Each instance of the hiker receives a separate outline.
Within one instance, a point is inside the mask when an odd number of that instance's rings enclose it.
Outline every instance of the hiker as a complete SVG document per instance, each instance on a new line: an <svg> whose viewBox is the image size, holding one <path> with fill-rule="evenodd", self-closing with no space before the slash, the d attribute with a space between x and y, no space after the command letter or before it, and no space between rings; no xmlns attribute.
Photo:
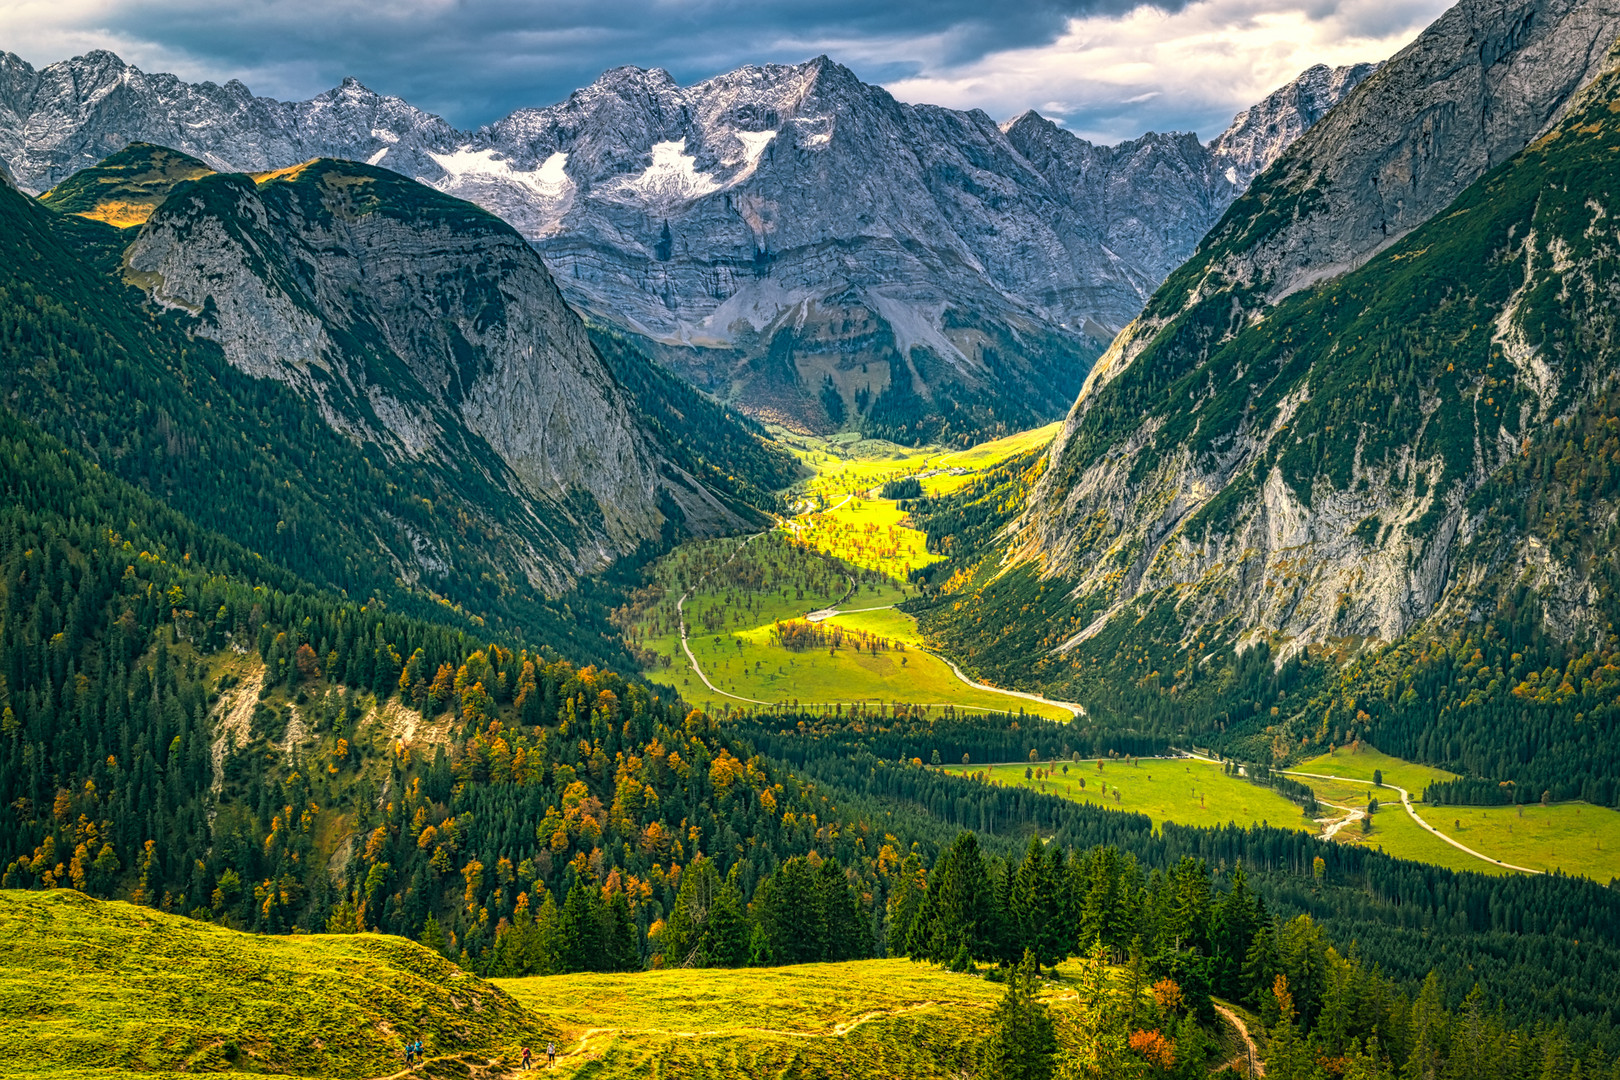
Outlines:
<svg viewBox="0 0 1620 1080"><path fill-rule="evenodd" d="M556 1055L555 1047L553 1042L548 1041L546 1052L547 1054L548 1067L555 1067Z"/></svg>
<svg viewBox="0 0 1620 1080"><path fill-rule="evenodd" d="M523 1071L529 1071L531 1068L531 1052L529 1047L525 1046L522 1049L522 1062L521 1067Z"/></svg>

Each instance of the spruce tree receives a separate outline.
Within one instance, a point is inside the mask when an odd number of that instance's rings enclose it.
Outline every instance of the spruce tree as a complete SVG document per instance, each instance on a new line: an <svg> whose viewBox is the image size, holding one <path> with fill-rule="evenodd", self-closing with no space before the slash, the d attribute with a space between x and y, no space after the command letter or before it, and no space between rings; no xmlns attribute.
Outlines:
<svg viewBox="0 0 1620 1080"><path fill-rule="evenodd" d="M445 951L446 941L441 927L435 915L429 912L423 927L420 939L421 944L435 952L443 955Z"/></svg>
<svg viewBox="0 0 1620 1080"><path fill-rule="evenodd" d="M722 887L713 861L699 855L682 872L680 887L660 939L665 967L702 966L704 938L712 912L718 900Z"/></svg>
<svg viewBox="0 0 1620 1080"><path fill-rule="evenodd" d="M748 927L743 910L743 903L738 883L738 867L734 866L725 883L716 896L698 951L698 967L740 967L748 960Z"/></svg>
<svg viewBox="0 0 1620 1080"><path fill-rule="evenodd" d="M588 872L579 874L567 894L560 918L563 968L569 972L599 971L604 969L605 951L602 930L601 899L600 892Z"/></svg>
<svg viewBox="0 0 1620 1080"><path fill-rule="evenodd" d="M963 950L974 959L990 959L996 956L994 893L989 873L974 833L963 831L939 860L924 905L908 941L908 951L915 957L948 964Z"/></svg>
<svg viewBox="0 0 1620 1080"><path fill-rule="evenodd" d="M613 890L602 909L603 919L604 969L610 971L638 971L642 966L639 932L633 918L625 892L622 888Z"/></svg>
<svg viewBox="0 0 1620 1080"><path fill-rule="evenodd" d="M1054 1074L1054 1056L1058 1047L1047 1006L1036 999L1038 963L1033 951L1027 951L1009 979L1006 993L992 1014L992 1032L981 1049L981 1074L1004 1080L1051 1080Z"/></svg>

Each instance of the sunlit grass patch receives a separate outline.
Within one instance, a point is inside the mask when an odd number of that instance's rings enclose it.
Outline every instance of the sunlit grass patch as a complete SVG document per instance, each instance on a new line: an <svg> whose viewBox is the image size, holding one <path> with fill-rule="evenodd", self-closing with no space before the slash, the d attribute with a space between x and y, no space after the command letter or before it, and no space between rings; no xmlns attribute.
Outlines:
<svg viewBox="0 0 1620 1080"><path fill-rule="evenodd" d="M1211 826L1232 823L1244 826L1264 824L1316 832L1317 822L1303 814L1302 808L1270 789L1224 773L1220 765L1192 759L1139 758L1132 763L1124 759L1098 760L950 765L948 771L961 775L987 774L990 781L1023 787L1101 807L1146 814L1157 824L1169 821L1181 824ZM1026 770L1033 774L1037 769L1046 775L1025 777Z"/></svg>

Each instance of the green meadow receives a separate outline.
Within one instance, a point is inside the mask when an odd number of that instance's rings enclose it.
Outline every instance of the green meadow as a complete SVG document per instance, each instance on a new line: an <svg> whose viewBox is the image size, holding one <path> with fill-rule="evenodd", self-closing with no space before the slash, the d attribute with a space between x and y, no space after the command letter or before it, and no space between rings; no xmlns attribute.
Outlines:
<svg viewBox="0 0 1620 1080"><path fill-rule="evenodd" d="M1421 803L1422 790L1431 782L1455 778L1453 773L1392 757L1365 745L1341 748L1300 763L1294 771L1323 774L1370 782L1378 769L1385 783L1412 791L1414 809L1430 826L1487 858L1476 858L1424 830L1401 808L1399 794L1391 786L1381 790L1360 784L1301 777L1324 801L1360 806L1376 794L1381 803L1368 832L1353 824L1341 831L1336 839L1377 847L1392 855L1456 869L1498 874L1515 872L1495 861L1536 870L1584 876L1605 883L1620 876L1620 811L1581 802L1511 806L1437 806Z"/></svg>
<svg viewBox="0 0 1620 1080"><path fill-rule="evenodd" d="M662 1076L878 1075L900 1077L951 1077L970 1067L991 1010L1004 989L995 984L900 958L762 969L649 971L632 975L573 975L496 981L519 1002L562 1030L558 1074L608 1078Z"/></svg>
<svg viewBox="0 0 1620 1080"><path fill-rule="evenodd" d="M1138 758L1051 762L949 765L946 770L958 775L976 776L995 783L1028 788L1080 802L1148 815L1157 825L1167 821L1187 825L1216 826L1232 823L1242 826L1266 824L1286 828L1317 832L1318 824L1304 814L1301 807L1272 790L1226 774L1220 765L1193 759Z"/></svg>
<svg viewBox="0 0 1620 1080"><path fill-rule="evenodd" d="M514 1076L525 1045L541 1064L548 1041L559 1050L555 1076L599 1078L864 1075L916 1080L947 1080L972 1073L1004 986L900 958L755 969L674 970L482 980L408 939L377 935L252 935L127 903L98 901L77 893L3 891L0 902L0 1069L5 1075L50 1080L171 1080L203 1073L228 1079L282 1074L348 1080L409 1076L440 1080ZM1069 960L1041 987L1067 1051L1078 1049L1075 1011L1083 964ZM406 1072L402 1049L417 1037L427 1044L426 1066ZM1102 973L1104 992L1120 993L1118 971Z"/></svg>

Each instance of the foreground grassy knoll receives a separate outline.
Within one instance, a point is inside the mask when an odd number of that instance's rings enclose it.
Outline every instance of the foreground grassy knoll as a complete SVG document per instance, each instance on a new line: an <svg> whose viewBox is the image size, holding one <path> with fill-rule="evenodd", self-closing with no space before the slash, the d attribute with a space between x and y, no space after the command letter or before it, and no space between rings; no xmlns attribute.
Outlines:
<svg viewBox="0 0 1620 1080"><path fill-rule="evenodd" d="M1513 872L1501 863L1543 871L1585 876L1604 883L1620 876L1620 811L1576 801L1548 805L1462 806L1429 805L1419 801L1428 783L1456 779L1455 774L1386 755L1366 745L1341 748L1298 764L1295 771L1342 777L1359 783L1303 778L1326 801L1362 804L1374 796L1381 802L1369 829L1347 828L1335 838L1377 847L1392 855L1456 869L1500 874ZM1401 808L1396 785L1412 792L1416 812L1434 829L1488 858L1476 858L1422 828ZM1387 787L1370 786L1376 769Z"/></svg>
<svg viewBox="0 0 1620 1080"><path fill-rule="evenodd" d="M901 959L801 965L787 968L650 971L633 975L573 975L496 981L518 1001L564 1030L559 1049L559 1074L607 1078L659 1076L835 1076L948 1077L972 1065L976 1048L987 1028L989 1013L1005 988L985 981Z"/></svg>
<svg viewBox="0 0 1620 1080"><path fill-rule="evenodd" d="M405 939L376 935L261 936L241 933L127 903L96 901L73 891L28 892L0 891L0 1026L0 1056L5 1074L45 1078L150 1076L201 1072L362 1078L392 1074L402 1067L402 1047L413 1038L425 1040L430 1058L466 1055L469 1062L498 1058L523 1042L542 1043L557 1030L528 1012L504 992L464 972L433 952Z"/></svg>
<svg viewBox="0 0 1620 1080"><path fill-rule="evenodd" d="M1225 773L1220 765L1195 759L1142 758L1127 760L952 765L946 770L959 775L976 775L1005 785L1027 787L1067 799L1150 816L1156 825L1167 821L1185 825L1217 826L1233 822L1241 826L1268 824L1276 827L1315 831L1318 823L1303 814L1302 808L1274 790Z"/></svg>
<svg viewBox="0 0 1620 1080"><path fill-rule="evenodd" d="M882 1077L900 1080L942 1080L981 1075L979 1051L992 1026L991 1013L1006 992L1004 985L904 959L880 959L774 968L647 971L631 975L576 975L494 980L503 990L565 1033L559 1048L557 1075L612 1080L652 1077ZM1051 1010L1061 1058L1088 1050L1087 999L1120 1001L1128 996L1126 973L1072 957L1042 981L1038 997ZM1144 1023L1152 1002L1145 990L1141 999Z"/></svg>

